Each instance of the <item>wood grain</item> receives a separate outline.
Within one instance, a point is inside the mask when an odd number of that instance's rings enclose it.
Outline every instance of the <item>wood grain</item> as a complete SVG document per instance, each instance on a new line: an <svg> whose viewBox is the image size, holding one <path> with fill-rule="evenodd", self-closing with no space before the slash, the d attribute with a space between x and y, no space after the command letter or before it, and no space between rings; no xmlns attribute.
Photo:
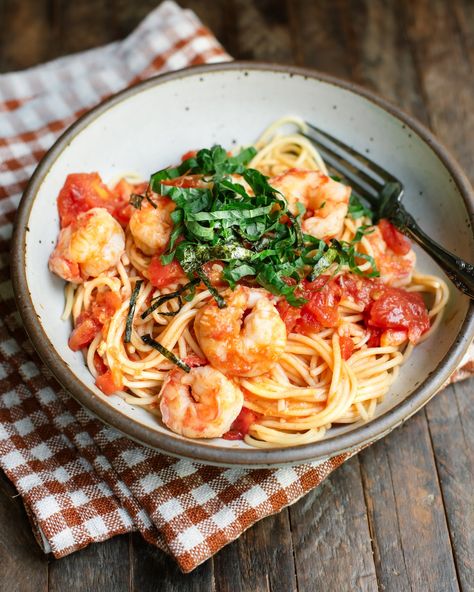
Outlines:
<svg viewBox="0 0 474 592"><path fill-rule="evenodd" d="M289 509L290 513L298 586L299 592L308 592L318 589L329 589L340 592L358 590L370 592L378 589L363 491L360 476L359 461L356 457L347 462L317 488Z"/></svg>
<svg viewBox="0 0 474 592"><path fill-rule="evenodd" d="M51 562L49 568L49 592L56 592L75 591L80 592L100 591L105 592L127 592L129 588L130 563L129 554L129 535L122 535L103 543L95 544L62 559Z"/></svg>
<svg viewBox="0 0 474 592"><path fill-rule="evenodd" d="M473 531L474 519L474 505L472 501L473 494L474 456L474 409L472 399L472 384L465 382L450 387L438 395L426 409L435 457L451 539L460 584L463 591L474 591L474 535Z"/></svg>
<svg viewBox="0 0 474 592"><path fill-rule="evenodd" d="M40 592L48 590L48 561L35 541L23 506L13 487L9 483L4 475L0 474L0 573L0 590L11 592Z"/></svg>
<svg viewBox="0 0 474 592"><path fill-rule="evenodd" d="M294 566L293 550L289 519L288 510L283 510L280 514L263 520L245 532L236 542L229 545L214 557L214 578L216 590L220 592L244 592L250 590L254 592L295 592L297 588Z"/></svg>
<svg viewBox="0 0 474 592"><path fill-rule="evenodd" d="M131 590L139 592L183 592L196 592L209 591L213 589L213 561L209 560L197 568L189 575L183 574L179 569L175 561L161 551L144 541L140 535L132 535L130 585Z"/></svg>

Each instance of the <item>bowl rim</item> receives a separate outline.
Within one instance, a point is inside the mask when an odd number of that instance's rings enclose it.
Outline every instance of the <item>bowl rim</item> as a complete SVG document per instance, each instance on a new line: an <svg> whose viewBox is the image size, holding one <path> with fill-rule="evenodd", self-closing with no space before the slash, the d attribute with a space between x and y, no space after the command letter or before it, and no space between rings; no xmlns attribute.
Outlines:
<svg viewBox="0 0 474 592"><path fill-rule="evenodd" d="M442 387L460 362L474 335L474 301L471 302L456 339L434 371L402 401L380 416L347 433L331 436L318 442L286 448L254 449L233 448L216 445L202 444L198 440L181 439L170 433L161 433L134 421L103 401L90 389L80 381L50 343L48 336L36 314L26 278L26 239L31 209L40 186L57 159L72 140L90 124L111 108L137 94L164 83L192 76L231 71L259 71L301 76L333 85L361 96L389 113L423 139L447 168L463 199L471 220L474 220L474 192L464 173L453 157L425 126L373 92L347 81L309 68L261 62L234 61L194 66L153 77L115 94L86 113L65 130L43 157L34 172L22 196L14 226L11 252L13 289L20 314L27 332L37 352L62 386L82 405L103 422L139 443L164 453L200 462L224 466L259 467L277 466L322 460L341 453L361 448L385 435L423 407Z"/></svg>

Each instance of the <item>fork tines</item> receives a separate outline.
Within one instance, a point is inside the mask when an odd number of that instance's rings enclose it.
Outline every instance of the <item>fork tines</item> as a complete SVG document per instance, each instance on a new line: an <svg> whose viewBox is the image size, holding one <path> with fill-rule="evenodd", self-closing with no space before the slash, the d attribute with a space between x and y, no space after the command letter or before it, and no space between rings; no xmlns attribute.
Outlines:
<svg viewBox="0 0 474 592"><path fill-rule="evenodd" d="M399 182L395 177L374 162L339 140L311 124L307 123L308 132L303 134L308 140L312 142L330 168L337 174L347 180L355 191L368 199L377 198L385 185L391 182Z"/></svg>

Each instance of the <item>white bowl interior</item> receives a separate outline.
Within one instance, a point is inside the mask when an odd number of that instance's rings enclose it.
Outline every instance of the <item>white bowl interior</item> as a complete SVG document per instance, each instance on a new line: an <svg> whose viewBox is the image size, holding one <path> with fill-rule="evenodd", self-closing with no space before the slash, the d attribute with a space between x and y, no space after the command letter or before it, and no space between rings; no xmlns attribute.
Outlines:
<svg viewBox="0 0 474 592"><path fill-rule="evenodd" d="M64 302L63 282L49 273L46 263L56 241L59 226L56 205L57 195L68 173L98 171L107 183L126 173L136 172L146 179L152 172L178 161L184 152L218 143L228 148L251 144L269 123L286 114L298 115L340 137L360 151L364 152L402 180L406 188L405 204L432 238L469 260L473 251L472 235L467 223L468 213L448 170L432 150L413 130L366 98L336 85L304 76L257 70L229 70L194 74L144 89L110 108L77 134L54 162L40 187L31 211L26 240L26 276L35 310L53 347L85 387L93 390L104 403L115 408L132 420L157 431L168 432L148 411L125 404L118 396L106 397L96 388L80 353L74 353L67 346L71 323L60 320ZM406 397L432 373L455 340L470 301L450 285L451 296L443 321L436 335L415 349L385 400L377 409L377 415L383 414ZM422 251L417 250L419 271L441 274L440 270ZM219 445L231 448L247 446L243 443L219 440ZM334 434L353 430L358 424L334 428ZM212 447L216 440L201 443Z"/></svg>

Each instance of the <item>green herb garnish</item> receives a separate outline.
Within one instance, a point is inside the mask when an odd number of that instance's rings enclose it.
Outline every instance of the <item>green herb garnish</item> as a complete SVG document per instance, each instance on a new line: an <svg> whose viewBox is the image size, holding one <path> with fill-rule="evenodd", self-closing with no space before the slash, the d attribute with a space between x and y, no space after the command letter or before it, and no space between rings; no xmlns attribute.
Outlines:
<svg viewBox="0 0 474 592"><path fill-rule="evenodd" d="M177 366L185 372L189 373L191 369L186 363L179 358L172 352L163 346L158 342L151 337L152 336L148 334L141 337L142 341L147 345L151 346L162 354L166 358Z"/></svg>
<svg viewBox="0 0 474 592"><path fill-rule="evenodd" d="M296 290L305 276L313 280L333 265L347 265L352 272L361 273L355 259L371 259L355 250L355 244L363 235L364 229L359 232L351 243L333 241L328 244L302 232L301 223L305 210L300 204L296 216L291 213L284 197L268 183L268 179L258 171L246 167L257 151L251 147L231 157L220 145L201 150L178 166L160 170L151 176L149 186L152 191L170 198L177 205L171 216L174 225L167 251L161 257L162 264L167 264L176 259L190 278L200 277L220 307L225 306L225 301L211 284L201 267L207 262L218 261L223 262L223 276L232 289L245 276L275 295L284 296L293 307L305 304L305 299L297 296ZM179 187L165 182L184 175L199 175L206 183L204 187ZM351 199L349 210L353 218L371 213L356 197ZM143 319L165 301L180 294L162 296L142 315ZM373 270L371 276L377 272L371 260Z"/></svg>
<svg viewBox="0 0 474 592"><path fill-rule="evenodd" d="M131 339L133 322L137 299L142 285L144 280L138 280L135 285L134 289L131 295L129 306L129 309L126 320L126 326L124 339L124 343L130 343Z"/></svg>
<svg viewBox="0 0 474 592"><path fill-rule="evenodd" d="M362 202L360 197L352 191L349 202L348 213L353 219L357 219L363 217L368 217L371 221L374 215L371 209L365 206Z"/></svg>

